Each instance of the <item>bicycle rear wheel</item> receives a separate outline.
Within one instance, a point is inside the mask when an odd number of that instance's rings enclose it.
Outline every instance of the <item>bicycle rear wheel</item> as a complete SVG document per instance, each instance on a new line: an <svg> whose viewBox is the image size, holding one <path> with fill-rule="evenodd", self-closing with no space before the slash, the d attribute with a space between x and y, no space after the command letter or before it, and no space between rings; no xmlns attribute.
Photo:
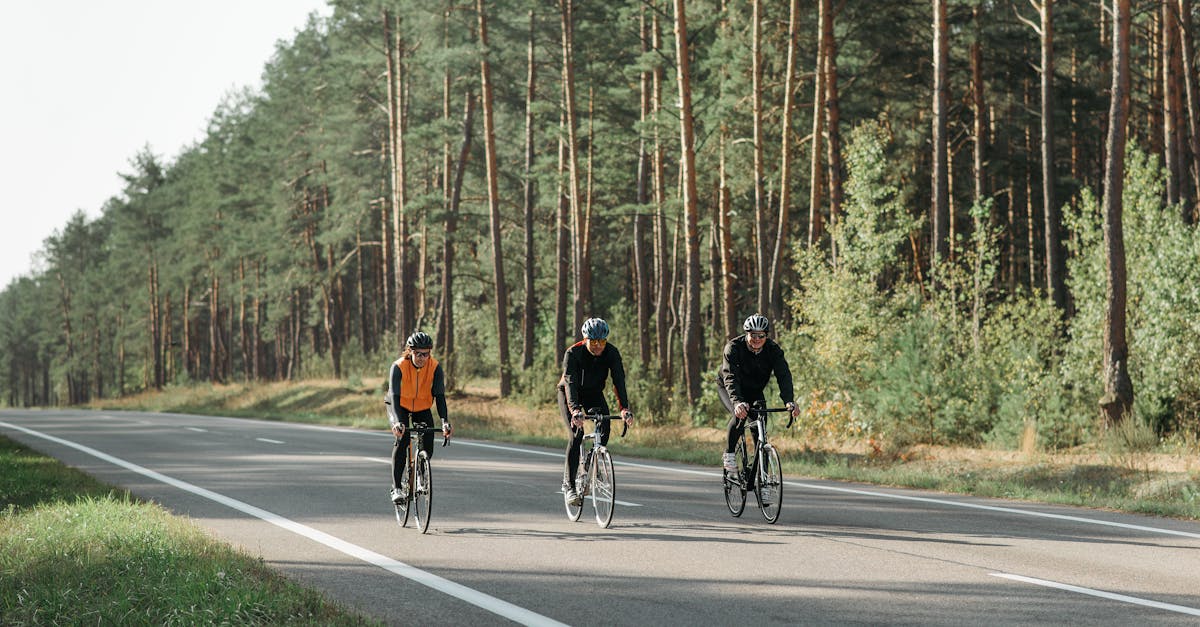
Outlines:
<svg viewBox="0 0 1200 627"><path fill-rule="evenodd" d="M745 484L738 476L723 469L724 497L729 510L734 517L740 517L744 510L746 498ZM744 438L739 440L735 450L736 465L744 474L749 467L746 462Z"/></svg>
<svg viewBox="0 0 1200 627"><path fill-rule="evenodd" d="M416 463L416 476L413 494L416 522L421 532L426 533L429 527L430 522L433 490L432 483L431 468L428 456L425 451L420 451L417 456Z"/></svg>
<svg viewBox="0 0 1200 627"><path fill-rule="evenodd" d="M607 528L611 523L615 507L615 481L614 470L610 454L606 449L600 448L593 457L590 495L597 523L601 528Z"/></svg>
<svg viewBox="0 0 1200 627"><path fill-rule="evenodd" d="M766 444L759 461L762 467L759 473L759 480L755 491L762 513L769 523L775 523L779 517L782 503L783 481L779 456L773 446Z"/></svg>
<svg viewBox="0 0 1200 627"><path fill-rule="evenodd" d="M410 512L410 507L412 500L412 470L411 459L405 466L402 478L401 487L407 489L407 496L399 502L394 502L396 517L398 524L403 527L406 525Z"/></svg>

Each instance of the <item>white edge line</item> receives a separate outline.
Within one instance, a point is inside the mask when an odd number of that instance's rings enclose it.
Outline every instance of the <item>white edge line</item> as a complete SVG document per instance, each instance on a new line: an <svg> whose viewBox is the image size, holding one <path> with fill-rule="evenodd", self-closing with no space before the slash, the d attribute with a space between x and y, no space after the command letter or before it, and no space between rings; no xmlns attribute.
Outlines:
<svg viewBox="0 0 1200 627"><path fill-rule="evenodd" d="M266 438L260 437L256 437L255 440L268 443L277 444L284 444L285 442L277 440Z"/></svg>
<svg viewBox="0 0 1200 627"><path fill-rule="evenodd" d="M1196 616L1200 616L1200 609L1155 601L1119 594L1113 593L1062 583L1007 573L990 573L991 576L1058 589L1128 603Z"/></svg>
<svg viewBox="0 0 1200 627"><path fill-rule="evenodd" d="M1118 528L1158 534L1200 539L1200 533L1183 531L1067 515L1006 507L926 497L896 494L869 490L791 481L785 481L783 485L794 487L933 504L1025 516L1036 517ZM614 465L634 467L719 478L720 474L714 471L679 468L650 464L614 460ZM462 445L501 450L514 451L530 454L562 457L562 453L554 453L507 446L461 441Z"/></svg>
<svg viewBox="0 0 1200 627"><path fill-rule="evenodd" d="M7 427L78 450L94 457L180 489L211 500L320 543L328 547L406 578L521 624L556 626L564 624L547 617L420 569L249 504L143 467L80 444L1 421L0 426Z"/></svg>

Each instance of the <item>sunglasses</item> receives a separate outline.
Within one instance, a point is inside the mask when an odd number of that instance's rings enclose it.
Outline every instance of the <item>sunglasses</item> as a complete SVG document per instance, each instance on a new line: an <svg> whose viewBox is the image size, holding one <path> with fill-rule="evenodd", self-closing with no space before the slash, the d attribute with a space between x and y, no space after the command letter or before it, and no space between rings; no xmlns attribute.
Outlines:
<svg viewBox="0 0 1200 627"><path fill-rule="evenodd" d="M752 339L761 340L767 337L767 333L749 333L748 336Z"/></svg>
<svg viewBox="0 0 1200 627"><path fill-rule="evenodd" d="M412 355L415 357L428 357L431 355L431 351L413 351Z"/></svg>
<svg viewBox="0 0 1200 627"><path fill-rule="evenodd" d="M605 346L607 342L607 339L594 339L588 338L587 341L588 343L596 345Z"/></svg>

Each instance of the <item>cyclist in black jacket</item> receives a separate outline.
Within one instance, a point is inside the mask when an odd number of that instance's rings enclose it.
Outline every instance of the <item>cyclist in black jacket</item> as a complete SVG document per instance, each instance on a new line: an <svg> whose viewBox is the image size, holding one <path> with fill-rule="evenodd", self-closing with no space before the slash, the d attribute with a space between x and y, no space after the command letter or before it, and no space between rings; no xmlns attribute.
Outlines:
<svg viewBox="0 0 1200 627"><path fill-rule="evenodd" d="M590 318L583 323L581 330L584 339L568 348L563 357L563 373L558 384L557 397L562 416L571 438L567 447L562 490L573 505L579 505L582 501L575 488L574 482L580 459L580 447L584 434L584 409L598 409L609 415L609 407L603 390L610 372L621 415L627 425L632 424L634 418L629 406L622 359L619 350L607 341L610 326L601 318ZM600 425L601 445L606 445L609 437L608 423L604 422Z"/></svg>
<svg viewBox="0 0 1200 627"><path fill-rule="evenodd" d="M722 457L723 467L731 472L737 472L734 450L739 439L743 437L746 417L753 401L765 401L764 390L772 374L776 377L781 399L794 417L798 416L799 408L794 401L793 381L783 349L773 340L768 337L770 323L766 317L756 313L747 318L742 326L746 333L730 340L723 351L723 361L718 374L718 394L723 403L732 414L728 427L727 445Z"/></svg>

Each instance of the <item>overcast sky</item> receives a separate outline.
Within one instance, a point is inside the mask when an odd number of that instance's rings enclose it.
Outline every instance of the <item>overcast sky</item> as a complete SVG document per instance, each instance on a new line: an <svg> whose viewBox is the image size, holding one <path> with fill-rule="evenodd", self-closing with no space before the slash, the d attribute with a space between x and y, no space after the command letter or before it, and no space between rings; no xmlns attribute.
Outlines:
<svg viewBox="0 0 1200 627"><path fill-rule="evenodd" d="M72 214L80 209L93 220L107 199L120 193L123 183L118 173L131 173L130 159L146 145L157 155L172 163L183 148L201 139L210 117L226 94L243 86L260 87L261 73L280 40L291 41L313 11L325 17L332 12L323 0L206 0L200 3L177 0L71 0L44 2L5 2L0 16L0 288L35 269L34 253L41 250L44 240L65 225Z"/></svg>

